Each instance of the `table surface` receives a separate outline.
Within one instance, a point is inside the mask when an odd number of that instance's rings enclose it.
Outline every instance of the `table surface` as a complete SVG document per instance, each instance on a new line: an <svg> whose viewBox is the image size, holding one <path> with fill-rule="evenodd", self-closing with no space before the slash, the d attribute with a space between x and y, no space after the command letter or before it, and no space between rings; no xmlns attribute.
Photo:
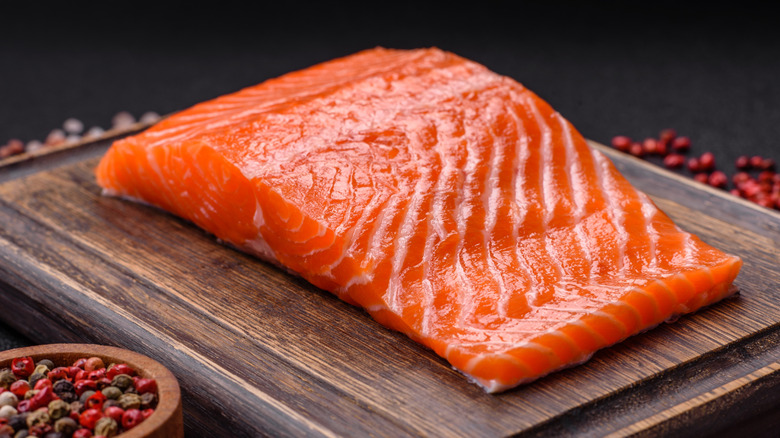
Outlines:
<svg viewBox="0 0 780 438"><path fill-rule="evenodd" d="M188 20L181 20L182 11L135 5L126 14L112 15L74 3L45 11L19 10L7 24L0 46L0 144L11 138L42 139L68 117L76 117L89 126L109 127L112 115L125 109L138 117L147 110L165 114L293 70L374 46L401 48L438 46L479 62L528 86L569 119L587 137L605 144L618 133L641 139L670 127L692 139L694 153L713 151L724 170L733 171L732 161L740 154L762 155L780 159L780 89L775 82L780 72L780 32L770 22L772 15L744 2L737 6L725 2L689 3L682 7L666 1L630 8L613 1L586 7L573 2L555 1L504 11L498 2L484 2L466 11L402 1L381 14L345 6L312 5L307 12L276 5L251 14L227 1L222 9L187 13ZM33 343L0 324L0 351Z"/></svg>

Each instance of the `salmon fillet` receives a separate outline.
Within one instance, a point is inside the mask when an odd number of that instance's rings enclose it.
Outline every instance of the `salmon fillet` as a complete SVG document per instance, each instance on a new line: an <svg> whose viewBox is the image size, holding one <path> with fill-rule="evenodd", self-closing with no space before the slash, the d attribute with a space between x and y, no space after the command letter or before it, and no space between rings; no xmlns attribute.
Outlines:
<svg viewBox="0 0 780 438"><path fill-rule="evenodd" d="M186 218L230 245L277 264L370 313L379 322L427 346L488 392L502 391L588 359L596 351L679 315L696 310L730 295L742 260L712 247L677 227L647 196L633 187L604 155L589 148L580 132L544 101L517 82L466 59L438 49L394 50L375 48L298 71L189 108L132 137L116 141L99 163L95 175L105 194L139 200Z"/></svg>

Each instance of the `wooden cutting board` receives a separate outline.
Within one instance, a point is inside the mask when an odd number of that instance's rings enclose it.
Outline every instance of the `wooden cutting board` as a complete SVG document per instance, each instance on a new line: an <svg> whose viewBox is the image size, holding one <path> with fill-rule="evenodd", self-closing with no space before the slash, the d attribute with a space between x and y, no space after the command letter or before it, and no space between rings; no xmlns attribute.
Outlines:
<svg viewBox="0 0 780 438"><path fill-rule="evenodd" d="M667 433L692 436L732 430L751 436L777 430L780 414L780 215L602 147L634 184L647 192L678 224L712 244L745 260L737 283L740 295L597 353L589 362L500 395L488 395L450 368L444 360L400 334L381 327L364 312L272 266L218 244L214 238L190 224L153 208L102 196L91 172L108 142L85 146L86 154L72 155L68 164L55 169L39 160L0 171L0 229L0 318L38 343L78 341L108 344L135 350L168 365L181 382L188 436L504 436L508 435L549 436L657 435Z"/></svg>

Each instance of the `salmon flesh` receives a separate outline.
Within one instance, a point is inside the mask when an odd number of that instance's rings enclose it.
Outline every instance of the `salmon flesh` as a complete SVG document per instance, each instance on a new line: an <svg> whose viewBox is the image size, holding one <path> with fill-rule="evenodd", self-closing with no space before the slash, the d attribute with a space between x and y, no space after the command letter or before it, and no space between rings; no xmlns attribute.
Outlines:
<svg viewBox="0 0 780 438"><path fill-rule="evenodd" d="M377 321L427 346L488 392L502 391L588 359L596 351L683 313L691 312L730 295L742 260L712 247L676 226L649 198L631 185L605 156L589 147L581 134L551 106L522 85L479 64L439 49L395 50L376 48L294 72L183 110L140 134L116 141L99 163L95 175L105 194L146 202L189 220L226 243L295 272L313 284L365 309Z"/></svg>

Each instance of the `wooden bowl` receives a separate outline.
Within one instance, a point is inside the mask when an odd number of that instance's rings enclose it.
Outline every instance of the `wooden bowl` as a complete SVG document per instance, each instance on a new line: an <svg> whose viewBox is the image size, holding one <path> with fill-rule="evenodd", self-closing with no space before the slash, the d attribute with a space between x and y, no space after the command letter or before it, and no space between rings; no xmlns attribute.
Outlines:
<svg viewBox="0 0 780 438"><path fill-rule="evenodd" d="M123 438L150 438L183 437L183 424L181 394L177 380L171 372L158 362L141 354L120 348L90 344L49 344L20 348L0 352L0 369L10 367L13 358L31 356L35 362L44 359L50 359L57 366L64 364L70 365L79 358L86 357L100 357L106 365L113 363L125 363L135 370L139 376L146 378L153 378L157 381L159 400L154 413L147 419L132 429L117 436Z"/></svg>

